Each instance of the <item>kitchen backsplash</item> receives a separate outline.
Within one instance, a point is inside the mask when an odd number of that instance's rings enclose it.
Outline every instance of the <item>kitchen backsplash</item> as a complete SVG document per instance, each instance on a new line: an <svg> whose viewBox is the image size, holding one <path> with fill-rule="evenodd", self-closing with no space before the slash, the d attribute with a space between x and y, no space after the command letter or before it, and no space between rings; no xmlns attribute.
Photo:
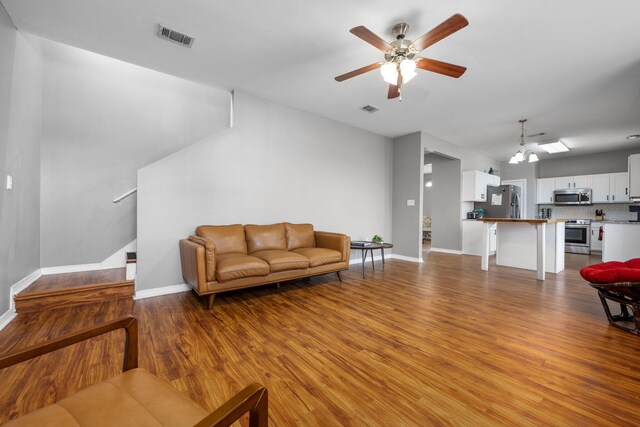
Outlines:
<svg viewBox="0 0 640 427"><path fill-rule="evenodd" d="M601 209L605 215L605 220L614 220L618 221L635 220L638 215L634 212L629 212L629 204L594 204L590 206L558 206L550 204L546 205L537 205L537 216L540 216L540 208L551 208L552 213L551 217L555 219L590 219L595 220L595 213L596 209Z"/></svg>

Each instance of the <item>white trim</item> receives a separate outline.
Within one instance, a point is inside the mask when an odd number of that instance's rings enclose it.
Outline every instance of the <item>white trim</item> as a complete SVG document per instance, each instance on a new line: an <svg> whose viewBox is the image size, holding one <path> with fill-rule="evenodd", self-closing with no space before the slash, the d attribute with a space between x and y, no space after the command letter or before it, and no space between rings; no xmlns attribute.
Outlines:
<svg viewBox="0 0 640 427"><path fill-rule="evenodd" d="M362 258L360 257L350 258L349 264L352 265L357 264L361 265L362 263ZM381 255L376 255L378 256L374 256L374 261L381 261L382 259ZM385 259L388 259L392 257L392 254L390 254L385 256ZM365 262L371 260L370 256L369 255L365 261Z"/></svg>
<svg viewBox="0 0 640 427"><path fill-rule="evenodd" d="M463 251L459 250L454 250L442 248L433 248L433 247L429 250L432 252L436 252L461 255L463 254Z"/></svg>
<svg viewBox="0 0 640 427"><path fill-rule="evenodd" d="M136 300L177 293L189 291L192 289L191 286L182 283L180 284L137 291L136 292L134 298Z"/></svg>
<svg viewBox="0 0 640 427"><path fill-rule="evenodd" d="M10 323L9 322L15 318L17 314L14 310L10 309L0 316L0 330L1 330Z"/></svg>
<svg viewBox="0 0 640 427"><path fill-rule="evenodd" d="M64 266L46 267L41 269L42 274L45 275L56 274L78 272L96 270L101 270L101 263L94 263L90 264L70 265Z"/></svg>
<svg viewBox="0 0 640 427"><path fill-rule="evenodd" d="M15 311L15 305L14 296L16 295L25 289L43 275L41 269L37 269L10 287L10 311ZM2 328L0 325L0 329Z"/></svg>
<svg viewBox="0 0 640 427"><path fill-rule="evenodd" d="M411 257L395 254L391 254L386 258L395 259L406 261L419 263L423 263L424 261L423 259L419 258Z"/></svg>

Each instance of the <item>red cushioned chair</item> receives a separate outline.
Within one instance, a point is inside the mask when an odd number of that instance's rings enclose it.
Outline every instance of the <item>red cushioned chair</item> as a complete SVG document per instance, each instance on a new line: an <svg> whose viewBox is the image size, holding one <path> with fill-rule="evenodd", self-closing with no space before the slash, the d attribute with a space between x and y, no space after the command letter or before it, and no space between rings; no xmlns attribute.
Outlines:
<svg viewBox="0 0 640 427"><path fill-rule="evenodd" d="M593 287L598 290L599 296L610 324L618 328L640 336L640 257L623 262L607 262L593 265L581 269L580 274ZM612 315L607 299L620 304L621 313L617 315ZM634 322L634 328L625 326L624 322ZM629 306L634 314L629 314Z"/></svg>

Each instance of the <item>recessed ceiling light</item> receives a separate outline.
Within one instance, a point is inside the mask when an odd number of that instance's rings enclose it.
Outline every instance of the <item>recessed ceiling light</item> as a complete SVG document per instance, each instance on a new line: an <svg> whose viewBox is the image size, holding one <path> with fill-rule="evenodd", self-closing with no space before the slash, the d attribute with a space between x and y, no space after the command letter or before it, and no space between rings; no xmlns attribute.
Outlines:
<svg viewBox="0 0 640 427"><path fill-rule="evenodd" d="M635 135L630 135L626 137L626 139L631 140L638 139L640 138L640 134L633 134Z"/></svg>
<svg viewBox="0 0 640 427"><path fill-rule="evenodd" d="M569 149L562 141L558 140L558 141L550 143L543 144L539 144L539 147L546 151L547 152L552 154L569 151Z"/></svg>

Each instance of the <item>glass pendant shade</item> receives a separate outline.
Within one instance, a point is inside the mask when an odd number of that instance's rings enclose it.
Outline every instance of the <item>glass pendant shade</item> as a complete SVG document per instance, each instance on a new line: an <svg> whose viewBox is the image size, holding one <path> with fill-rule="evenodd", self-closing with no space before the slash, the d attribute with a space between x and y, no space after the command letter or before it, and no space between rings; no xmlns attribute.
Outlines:
<svg viewBox="0 0 640 427"><path fill-rule="evenodd" d="M402 75L403 81L405 83L409 82L412 79L418 74L415 72L416 64L413 60L405 59L400 63L400 71Z"/></svg>
<svg viewBox="0 0 640 427"><path fill-rule="evenodd" d="M509 162L511 164L516 164L519 162L516 159L515 155L513 156L512 157Z"/></svg>
<svg viewBox="0 0 640 427"><path fill-rule="evenodd" d="M524 160L524 156L522 152L520 151L519 151L514 155L514 159L516 160L516 163L522 162Z"/></svg>
<svg viewBox="0 0 640 427"><path fill-rule="evenodd" d="M531 153L529 156L529 163L531 163L539 161L539 160L538 156L534 153Z"/></svg>
<svg viewBox="0 0 640 427"><path fill-rule="evenodd" d="M387 83L395 85L397 84L398 75L398 71L396 63L392 62L388 62L383 64L381 68L381 74L383 78Z"/></svg>

